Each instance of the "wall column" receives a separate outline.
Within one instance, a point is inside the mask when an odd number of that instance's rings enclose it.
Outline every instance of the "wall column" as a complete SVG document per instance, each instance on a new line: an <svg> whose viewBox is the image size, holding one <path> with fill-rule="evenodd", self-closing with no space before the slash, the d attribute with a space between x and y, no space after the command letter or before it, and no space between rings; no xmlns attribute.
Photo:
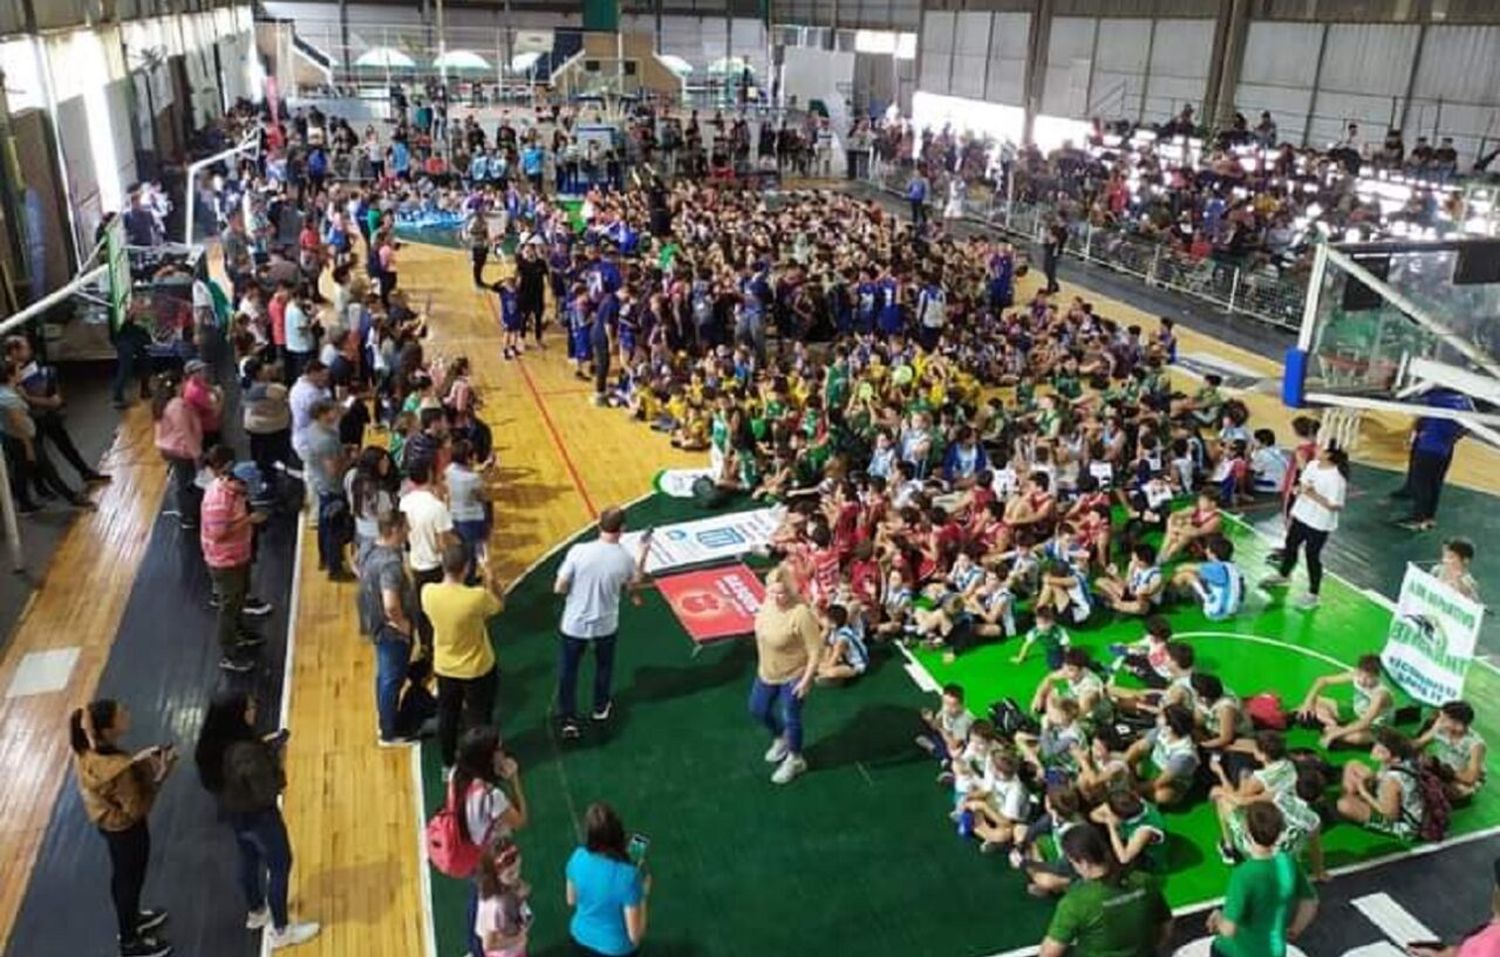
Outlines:
<svg viewBox="0 0 1500 957"><path fill-rule="evenodd" d="M1026 145L1032 143L1035 115L1040 112L1044 87L1048 49L1050 44L1050 29L1055 7L1055 0L1038 0L1030 19L1023 86L1024 96L1024 119L1022 141Z"/></svg>
<svg viewBox="0 0 1500 957"><path fill-rule="evenodd" d="M1250 0L1220 0L1203 106L1202 124L1210 127L1223 126L1231 120L1234 114L1238 80L1242 69L1250 22Z"/></svg>
<svg viewBox="0 0 1500 957"><path fill-rule="evenodd" d="M347 5L347 0L338 0L338 16L341 48L339 56L339 61L343 69L342 81L346 83L351 81L354 70L350 39Z"/></svg>

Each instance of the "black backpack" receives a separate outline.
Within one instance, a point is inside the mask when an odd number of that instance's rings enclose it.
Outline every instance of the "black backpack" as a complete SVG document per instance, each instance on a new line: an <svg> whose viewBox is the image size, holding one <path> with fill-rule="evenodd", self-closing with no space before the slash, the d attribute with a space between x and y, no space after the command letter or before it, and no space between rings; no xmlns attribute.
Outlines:
<svg viewBox="0 0 1500 957"><path fill-rule="evenodd" d="M1033 717L1025 712L1013 698L1007 697L992 704L989 709L989 718L998 735L1007 739L1013 738L1018 733L1037 734L1040 726Z"/></svg>
<svg viewBox="0 0 1500 957"><path fill-rule="evenodd" d="M699 508L706 510L715 510L724 506L729 500L729 493L717 485L711 477L701 476L692 483L692 497Z"/></svg>

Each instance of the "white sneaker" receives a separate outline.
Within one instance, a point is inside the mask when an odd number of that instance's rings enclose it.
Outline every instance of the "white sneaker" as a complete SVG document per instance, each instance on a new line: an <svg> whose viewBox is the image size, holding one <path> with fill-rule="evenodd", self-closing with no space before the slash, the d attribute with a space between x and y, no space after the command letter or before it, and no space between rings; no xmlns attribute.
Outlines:
<svg viewBox="0 0 1500 957"><path fill-rule="evenodd" d="M268 931L270 942L270 949L275 950L295 946L306 942L317 936L320 931L320 925L315 922L292 923L280 930L273 928Z"/></svg>
<svg viewBox="0 0 1500 957"><path fill-rule="evenodd" d="M763 759L768 763L779 764L789 755L790 751L785 738L777 738L765 754Z"/></svg>
<svg viewBox="0 0 1500 957"><path fill-rule="evenodd" d="M773 783L780 785L789 783L807 770L807 762L799 755L789 753L782 762L778 765L771 778Z"/></svg>
<svg viewBox="0 0 1500 957"><path fill-rule="evenodd" d="M271 915L268 906L263 906L260 908L249 912L246 919L246 928L250 930L257 930L267 927L271 921Z"/></svg>
<svg viewBox="0 0 1500 957"><path fill-rule="evenodd" d="M1290 579L1284 576L1277 574L1273 574L1262 579L1259 583L1259 587L1263 589L1270 589L1282 587L1289 584Z"/></svg>
<svg viewBox="0 0 1500 957"><path fill-rule="evenodd" d="M1320 604L1320 600L1319 596L1311 593L1305 593L1297 598L1295 603L1298 608L1305 610L1312 610L1317 608Z"/></svg>

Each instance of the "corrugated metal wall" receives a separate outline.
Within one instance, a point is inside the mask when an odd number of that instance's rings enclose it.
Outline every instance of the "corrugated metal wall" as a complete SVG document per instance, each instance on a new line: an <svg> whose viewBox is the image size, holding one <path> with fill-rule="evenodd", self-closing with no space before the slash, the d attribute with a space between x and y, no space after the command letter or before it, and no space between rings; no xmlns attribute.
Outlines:
<svg viewBox="0 0 1500 957"><path fill-rule="evenodd" d="M990 56L984 98L995 103L1018 105L1024 104L1024 84L1027 47L1031 17L1029 13L1002 12L992 14L992 26L990 32Z"/></svg>
<svg viewBox="0 0 1500 957"><path fill-rule="evenodd" d="M1407 113L1406 134L1410 143L1419 135L1453 135L1461 156L1467 159L1477 154L1481 148L1494 149L1500 137L1500 26L1433 26L1427 31Z"/></svg>
<svg viewBox="0 0 1500 957"><path fill-rule="evenodd" d="M870 29L915 32L919 29L922 12L922 0L837 0L778 0L773 5L774 22L847 29Z"/></svg>
<svg viewBox="0 0 1500 957"><path fill-rule="evenodd" d="M1235 105L1253 121L1261 110L1271 111L1285 140L1323 147L1341 137L1348 122L1356 122L1365 141L1380 141L1391 124L1402 127L1409 147L1418 136L1453 136L1461 157L1471 160L1484 144L1500 139L1500 27L1449 25L1423 27L1415 24L1326 24L1259 21L1251 24Z"/></svg>

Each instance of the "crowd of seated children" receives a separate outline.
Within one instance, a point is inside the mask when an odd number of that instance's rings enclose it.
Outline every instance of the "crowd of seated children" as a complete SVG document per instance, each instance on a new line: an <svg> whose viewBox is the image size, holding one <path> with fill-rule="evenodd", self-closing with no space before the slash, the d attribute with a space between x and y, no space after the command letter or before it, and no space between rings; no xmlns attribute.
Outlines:
<svg viewBox="0 0 1500 957"><path fill-rule="evenodd" d="M1163 614L1182 601L1197 605L1212 622L1236 616L1245 592L1223 511L1257 494L1284 494L1316 451L1317 421L1299 416L1290 453L1209 375L1191 395L1174 394L1167 378L1170 333L1154 336L1100 317L1088 303L1039 293L1018 308L987 284L993 263L1012 254L1003 245L948 236L938 227L916 235L875 206L821 193L798 193L773 210L742 194L713 196L692 185L673 187L674 233L691 241L663 258L636 192L598 197L599 216L640 226L639 256L616 264L575 255L565 278L584 329L608 289L627 314L605 331L621 358L620 401L691 448L706 442L718 486L787 506L769 549L799 575L829 637L820 677L851 681L887 641L927 644L952 661L982 641L1017 640L1010 663L1023 664L1040 649L1050 673L1032 699L1039 726L1010 735L983 721L958 721L963 696L947 694L920 736L954 793L953 811L991 850L1010 845L1034 893L1054 894L1067 887L1066 864L1046 861L1037 840L1091 818L1116 832L1117 852L1134 862L1160 856L1155 810L1190 802L1201 783L1214 785L1229 846L1242 847L1237 809L1268 792L1289 824L1284 838L1315 854L1317 779L1275 769L1285 750L1254 735L1244 703L1215 675L1196 672L1192 645L1174 640ZM1393 699L1362 664L1357 674L1319 682L1298 713L1322 730L1324 747L1374 745L1377 754L1404 760L1386 730ZM1145 618L1146 634L1101 667L1074 645L1067 628L1087 628L1101 610ZM1475 779L1460 753L1459 717L1441 719L1425 743ZM918 329L917 294L936 285L945 294L945 326ZM1357 703L1352 719L1321 692L1339 682L1352 683ZM1340 811L1371 786L1350 770ZM1382 803L1397 771L1369 773Z"/></svg>
<svg viewBox="0 0 1500 957"><path fill-rule="evenodd" d="M1248 753L1254 764L1253 768L1238 763L1232 764L1225 756L1215 756L1209 764L1217 783L1209 793L1219 820L1221 837L1219 847L1221 858L1231 865L1249 854L1249 841L1245 826L1245 809L1258 801L1270 801L1280 810L1285 822L1278 848L1299 859L1305 852L1312 880L1327 880L1321 840L1322 820L1317 809L1327 785L1319 770L1304 763L1300 765L1290 759L1284 734L1274 730L1263 730L1234 746L1242 753Z"/></svg>

